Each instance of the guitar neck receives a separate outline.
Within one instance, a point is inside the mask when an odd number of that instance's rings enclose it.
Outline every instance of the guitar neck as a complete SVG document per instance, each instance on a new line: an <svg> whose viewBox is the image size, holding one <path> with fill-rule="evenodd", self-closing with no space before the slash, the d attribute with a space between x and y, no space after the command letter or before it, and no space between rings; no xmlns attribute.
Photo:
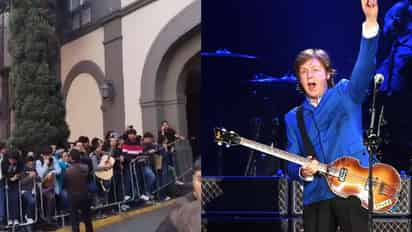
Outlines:
<svg viewBox="0 0 412 232"><path fill-rule="evenodd" d="M300 165L304 165L310 161L310 160L304 157L291 153L285 151L277 148L260 143L242 137L240 138L240 142L239 144L252 149L260 151L278 158L286 160ZM327 165L325 164L320 163L319 166L319 171L325 173L327 173Z"/></svg>

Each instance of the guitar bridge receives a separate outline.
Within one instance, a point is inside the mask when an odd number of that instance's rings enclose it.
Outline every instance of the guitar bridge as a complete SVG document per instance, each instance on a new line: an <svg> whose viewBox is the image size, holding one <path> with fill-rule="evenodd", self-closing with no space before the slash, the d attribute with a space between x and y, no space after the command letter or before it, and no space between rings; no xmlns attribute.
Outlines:
<svg viewBox="0 0 412 232"><path fill-rule="evenodd" d="M341 182L345 182L348 171L349 170L345 168L341 168L339 171L338 176L338 180Z"/></svg>

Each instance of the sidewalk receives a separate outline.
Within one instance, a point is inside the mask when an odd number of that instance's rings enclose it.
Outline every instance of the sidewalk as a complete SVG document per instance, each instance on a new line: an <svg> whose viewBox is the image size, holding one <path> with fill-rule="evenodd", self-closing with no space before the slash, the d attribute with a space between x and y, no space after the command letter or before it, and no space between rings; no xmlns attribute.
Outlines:
<svg viewBox="0 0 412 232"><path fill-rule="evenodd" d="M125 221L131 221L132 219L139 218L136 216L142 216L142 215L161 210L162 209L172 205L176 202L176 199L175 199L165 202L157 203L153 205L148 206L141 208L135 209L115 215L109 217L104 219L94 220L93 222L93 226L95 230L96 231ZM57 230L57 232L71 232L71 228L70 225ZM85 231L83 223L81 223L80 227L80 231ZM164 219L160 217L158 223L160 223L160 221ZM128 231L127 229L123 230L124 229L120 230L123 231ZM120 232L118 229L116 230L112 230L115 231Z"/></svg>

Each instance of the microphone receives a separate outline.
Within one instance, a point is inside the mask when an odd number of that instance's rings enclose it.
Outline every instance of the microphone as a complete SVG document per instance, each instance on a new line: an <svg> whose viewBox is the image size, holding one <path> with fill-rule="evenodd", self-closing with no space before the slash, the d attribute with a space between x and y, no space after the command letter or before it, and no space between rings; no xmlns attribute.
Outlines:
<svg viewBox="0 0 412 232"><path fill-rule="evenodd" d="M374 83L377 87L378 86L384 81L384 77L383 74L379 73L378 73L376 74L375 74L374 79Z"/></svg>

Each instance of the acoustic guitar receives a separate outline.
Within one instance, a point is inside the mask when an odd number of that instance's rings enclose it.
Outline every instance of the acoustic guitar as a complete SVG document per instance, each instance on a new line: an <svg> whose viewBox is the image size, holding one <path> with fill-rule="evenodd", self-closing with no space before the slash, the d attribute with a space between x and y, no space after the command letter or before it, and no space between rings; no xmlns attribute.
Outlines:
<svg viewBox="0 0 412 232"><path fill-rule="evenodd" d="M48 189L54 187L56 179L55 172L51 170L52 171L47 172L47 173L44 177L41 182L42 184L42 188L44 189Z"/></svg>
<svg viewBox="0 0 412 232"><path fill-rule="evenodd" d="M325 177L329 186L330 190L338 196L345 198L351 196L355 196L359 198L363 208L368 209L368 188L369 178L368 168L361 167L358 160L352 157L344 156L329 164L320 163L318 172ZM396 169L389 165L381 163L373 164L372 173L373 178L372 182L373 198L374 199L373 210L376 213L383 213L388 211L397 203L401 185L401 179L399 174ZM214 133L216 142L220 145L224 144L228 147L235 145L241 145L252 149L257 150L281 159L287 160L300 165L304 165L310 162L310 159L263 144L241 137L237 133L220 128L215 128Z"/></svg>
<svg viewBox="0 0 412 232"><path fill-rule="evenodd" d="M108 154L104 154L101 159L99 163L98 167L104 167L111 166L111 168L104 170L95 171L95 176L100 179L105 180L111 180L111 179L113 176L113 168L115 161L115 159L111 156Z"/></svg>

